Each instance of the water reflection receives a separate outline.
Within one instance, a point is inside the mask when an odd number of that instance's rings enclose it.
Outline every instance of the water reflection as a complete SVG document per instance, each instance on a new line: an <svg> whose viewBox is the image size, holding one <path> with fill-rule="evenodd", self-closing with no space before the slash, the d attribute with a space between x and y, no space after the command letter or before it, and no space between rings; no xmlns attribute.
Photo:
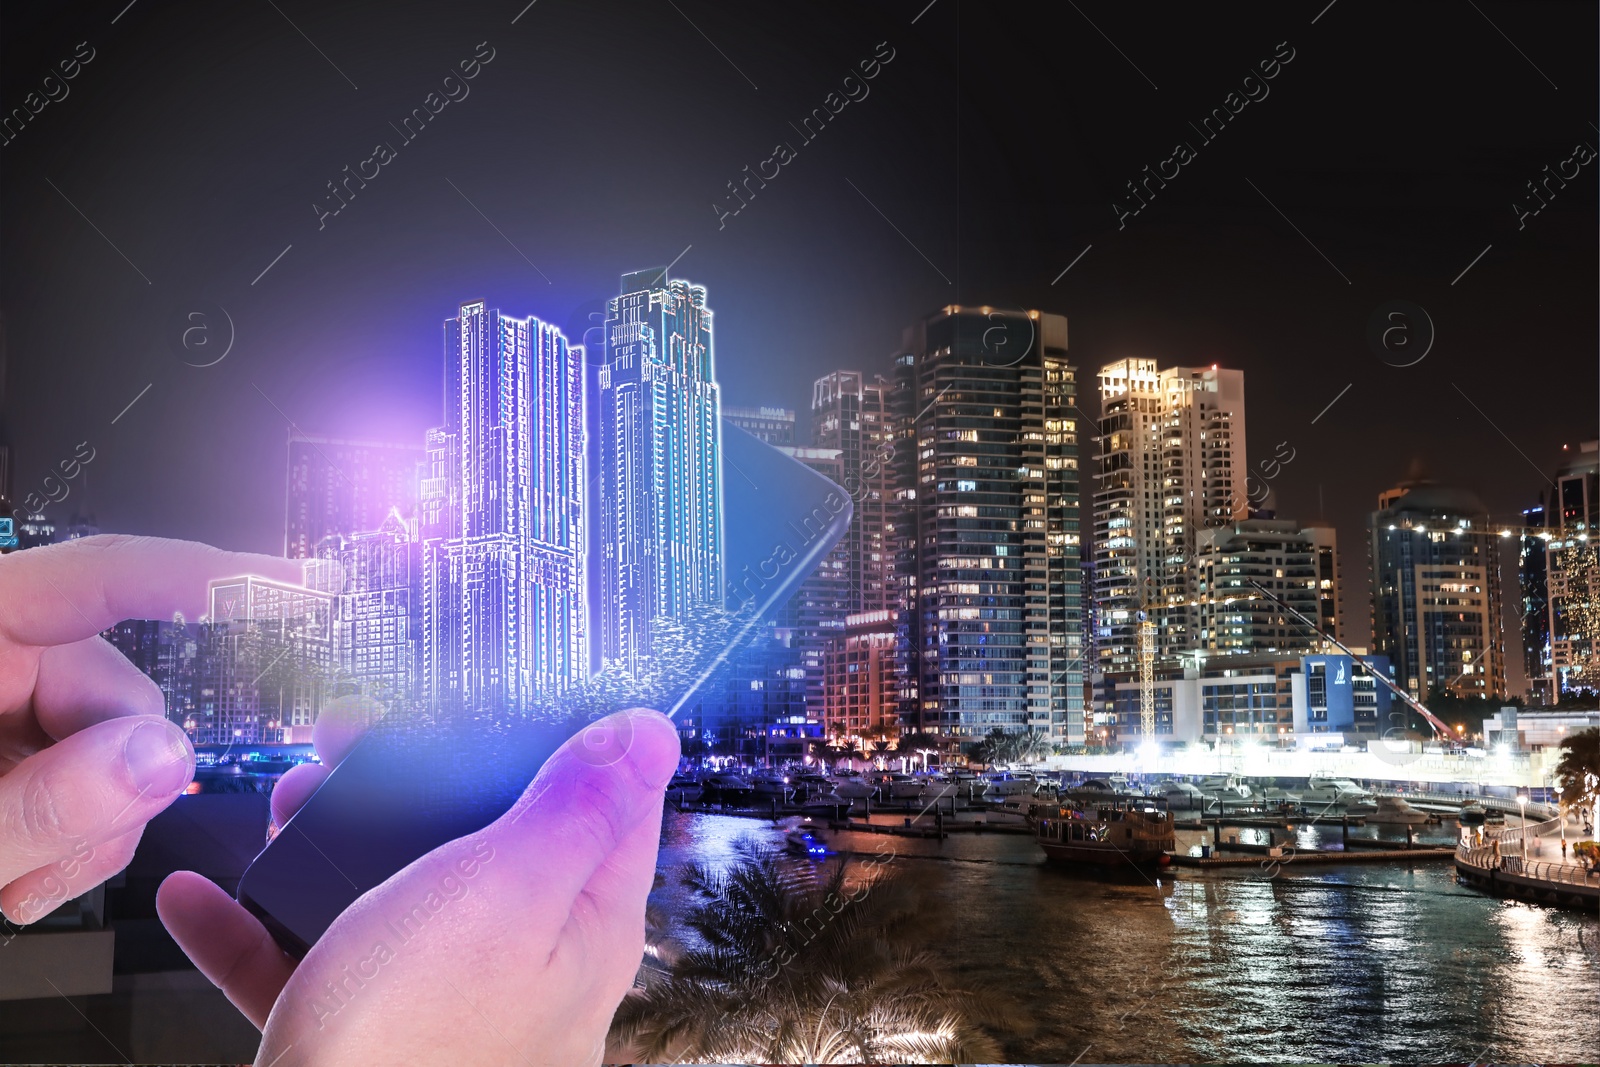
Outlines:
<svg viewBox="0 0 1600 1067"><path fill-rule="evenodd" d="M1457 884L1449 863L1292 867L1271 880L1257 867L1101 877L1046 863L1028 836L963 834L940 841L823 831L832 848L869 854L891 843L898 872L949 896L957 921L944 949L963 981L1000 986L1033 1006L1040 1027L1006 1048L1012 1061L1068 1062L1086 1049L1096 1062L1321 1061L1543 1062L1593 1060L1600 1000L1597 917L1489 899ZM778 838L794 821L777 826L760 820L669 813L662 846L662 864L726 861L733 841L745 833ZM1337 824L1297 827L1298 847L1338 847L1342 829ZM1456 829L1450 825L1418 828L1418 843L1452 843ZM1355 834L1404 841L1404 827L1368 827ZM678 892L670 883L659 894L669 911Z"/></svg>

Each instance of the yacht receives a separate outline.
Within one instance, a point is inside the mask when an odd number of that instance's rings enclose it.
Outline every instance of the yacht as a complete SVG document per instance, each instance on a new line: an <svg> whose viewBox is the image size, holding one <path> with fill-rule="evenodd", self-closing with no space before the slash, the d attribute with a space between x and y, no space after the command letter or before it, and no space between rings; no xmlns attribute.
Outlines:
<svg viewBox="0 0 1600 1067"><path fill-rule="evenodd" d="M701 791L701 784L692 776L681 772L673 775L667 788L668 796L676 794L679 800L688 799L691 795L697 798Z"/></svg>
<svg viewBox="0 0 1600 1067"><path fill-rule="evenodd" d="M873 783L858 773L850 771L835 772L832 779L834 791L841 797L852 800L869 798L875 789Z"/></svg>
<svg viewBox="0 0 1600 1067"><path fill-rule="evenodd" d="M751 778L751 787L754 793L758 798L765 799L773 798L781 800L787 798L791 791L788 777L776 772L758 772Z"/></svg>
<svg viewBox="0 0 1600 1067"><path fill-rule="evenodd" d="M849 812L854 801L830 790L812 796L800 804L800 810L809 816L830 816Z"/></svg>
<svg viewBox="0 0 1600 1067"><path fill-rule="evenodd" d="M701 781L702 794L708 799L723 801L749 800L753 793L753 788L750 782L734 774L712 774Z"/></svg>
<svg viewBox="0 0 1600 1067"><path fill-rule="evenodd" d="M1198 789L1203 795L1221 801L1234 801L1248 799L1252 794L1251 787L1237 775L1204 777L1198 784Z"/></svg>
<svg viewBox="0 0 1600 1067"><path fill-rule="evenodd" d="M1262 801L1269 805L1291 804L1296 805L1302 802L1301 793L1288 790L1274 784L1260 787L1259 794Z"/></svg>
<svg viewBox="0 0 1600 1067"><path fill-rule="evenodd" d="M896 773L883 776L880 780L878 788L879 796L888 799L897 800L914 799L920 797L924 790L924 780L912 776Z"/></svg>
<svg viewBox="0 0 1600 1067"><path fill-rule="evenodd" d="M1430 822L1430 816L1402 799L1386 797L1377 798L1374 812L1366 816L1366 821L1373 824L1422 825Z"/></svg>
<svg viewBox="0 0 1600 1067"><path fill-rule="evenodd" d="M1164 798L1169 808L1176 810L1202 810L1206 805L1207 799L1200 789L1192 783L1174 780L1166 780L1155 785L1153 795Z"/></svg>
<svg viewBox="0 0 1600 1067"><path fill-rule="evenodd" d="M826 792L832 790L832 782L826 775L811 772L792 777L792 785L796 792Z"/></svg>
<svg viewBox="0 0 1600 1067"><path fill-rule="evenodd" d="M1308 786L1300 795L1301 802L1308 805L1325 806L1338 804L1349 808L1352 804L1369 803L1373 800L1370 791L1348 779L1323 777L1312 777Z"/></svg>
<svg viewBox="0 0 1600 1067"><path fill-rule="evenodd" d="M1022 794L1032 795L1037 789L1039 782L1032 774L1022 773L1004 772L987 777L983 794L984 798L991 800L996 798Z"/></svg>

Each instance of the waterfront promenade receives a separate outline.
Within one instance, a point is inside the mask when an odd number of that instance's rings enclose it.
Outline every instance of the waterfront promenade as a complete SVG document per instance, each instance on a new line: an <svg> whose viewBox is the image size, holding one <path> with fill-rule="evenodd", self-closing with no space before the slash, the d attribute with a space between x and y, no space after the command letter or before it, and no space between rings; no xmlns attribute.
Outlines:
<svg viewBox="0 0 1600 1067"><path fill-rule="evenodd" d="M1554 904L1593 912L1600 908L1600 873L1591 871L1568 854L1563 858L1558 838L1561 826L1559 818L1537 823L1485 830L1480 837L1474 834L1463 838L1456 851L1455 864L1458 875L1469 884L1491 894L1536 903Z"/></svg>

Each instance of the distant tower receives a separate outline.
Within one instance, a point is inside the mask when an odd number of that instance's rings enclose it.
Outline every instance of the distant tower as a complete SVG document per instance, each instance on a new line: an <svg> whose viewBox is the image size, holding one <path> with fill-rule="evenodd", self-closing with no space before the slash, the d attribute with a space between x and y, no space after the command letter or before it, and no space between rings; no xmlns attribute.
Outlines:
<svg viewBox="0 0 1600 1067"><path fill-rule="evenodd" d="M764 442L776 446L792 446L797 443L795 430L796 414L793 410L775 406L741 407L723 406L722 411L723 419Z"/></svg>
<svg viewBox="0 0 1600 1067"><path fill-rule="evenodd" d="M1383 492L1369 522L1373 583L1373 639L1375 651L1390 658L1399 685L1423 702L1434 691L1462 697L1498 697L1505 693L1504 646L1501 627L1499 537L1488 525L1488 511L1472 492L1417 480Z"/></svg>
<svg viewBox="0 0 1600 1067"><path fill-rule="evenodd" d="M724 605L720 396L714 370L712 314L703 288L682 280L667 280L664 267L623 276L620 295L608 302L605 363L600 369L598 405L600 479L597 531L603 595L598 598L602 663L634 670L649 653L652 620L684 617L700 606Z"/></svg>
<svg viewBox="0 0 1600 1067"><path fill-rule="evenodd" d="M462 305L459 317L445 322L446 424L429 434L422 495L423 676L425 693L436 701L459 701L469 709L520 708L579 679L587 666L583 573L584 524L583 517L583 348L570 345L558 329L535 318L517 319L487 308L481 301Z"/></svg>
<svg viewBox="0 0 1600 1067"><path fill-rule="evenodd" d="M1075 370L1067 360L1067 320L1060 315L949 306L908 330L893 389L895 494L893 529L896 586L904 600L897 651L901 706L906 727L974 739L998 728L1011 733L1037 729L1059 742L1081 744L1084 739L1078 449ZM1021 353L1000 358L986 340L997 328L1029 341Z"/></svg>
<svg viewBox="0 0 1600 1067"><path fill-rule="evenodd" d="M1146 610L1157 627L1155 655L1164 660L1195 647L1198 617L1191 602L1198 531L1248 518L1243 372L1215 367L1158 369L1156 360L1132 358L1106 364L1099 372L1100 404L1098 479L1095 495L1095 644L1103 710L1109 710L1117 681L1130 681L1140 672L1138 612Z"/></svg>
<svg viewBox="0 0 1600 1067"><path fill-rule="evenodd" d="M1546 518L1549 535L1544 541L1545 631L1548 635L1549 660L1542 687L1553 703L1583 697L1585 691L1600 691L1600 539L1596 535L1600 530L1600 442L1587 440L1574 449L1564 449L1563 463L1555 475Z"/></svg>
<svg viewBox="0 0 1600 1067"><path fill-rule="evenodd" d="M860 371L836 371L814 381L812 405L813 445L839 450L841 467L838 482L850 493L854 507L853 519L840 546L846 559L850 614L887 610L893 606L890 550L886 542L892 493L891 460L893 450L891 417L888 405L894 384L880 376L870 382Z"/></svg>

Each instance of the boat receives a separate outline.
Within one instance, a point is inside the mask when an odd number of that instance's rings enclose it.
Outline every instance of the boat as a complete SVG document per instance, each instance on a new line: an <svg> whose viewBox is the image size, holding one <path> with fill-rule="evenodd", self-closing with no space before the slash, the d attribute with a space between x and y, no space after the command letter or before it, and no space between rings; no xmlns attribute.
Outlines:
<svg viewBox="0 0 1600 1067"><path fill-rule="evenodd" d="M1461 806L1458 816L1461 825L1472 826L1482 825L1486 821L1487 811L1482 805L1475 801L1467 801Z"/></svg>
<svg viewBox="0 0 1600 1067"><path fill-rule="evenodd" d="M915 799L921 796L924 789L924 781L920 778L898 773L879 775L876 785L877 795L883 800L900 800Z"/></svg>
<svg viewBox="0 0 1600 1067"><path fill-rule="evenodd" d="M692 796L697 798L702 790L701 783L692 776L687 774L680 773L674 774L667 787L667 794L671 796L675 795L680 802Z"/></svg>
<svg viewBox="0 0 1600 1067"><path fill-rule="evenodd" d="M1347 809L1352 805L1370 804L1374 799L1370 791L1348 779L1323 777L1310 778L1308 787L1300 793L1300 803L1322 807L1334 805L1344 805Z"/></svg>
<svg viewBox="0 0 1600 1067"><path fill-rule="evenodd" d="M1249 799L1252 794L1251 787L1238 775L1203 777L1197 787L1202 794L1210 798L1223 802Z"/></svg>
<svg viewBox="0 0 1600 1067"><path fill-rule="evenodd" d="M834 774L832 778L833 789L839 796L852 800L869 798L873 793L875 785L866 778L858 773L846 771L841 771Z"/></svg>
<svg viewBox="0 0 1600 1067"><path fill-rule="evenodd" d="M1301 795L1276 785L1266 785L1260 789L1260 798L1267 806L1298 805L1303 801Z"/></svg>
<svg viewBox="0 0 1600 1067"><path fill-rule="evenodd" d="M812 772L801 774L792 778L791 783L793 790L802 796L811 794L831 792L833 788L833 783L828 777L822 774Z"/></svg>
<svg viewBox="0 0 1600 1067"><path fill-rule="evenodd" d="M1023 794L1032 795L1038 788L1038 780L1031 774L1023 773L1004 772L986 777L983 798L991 800L1000 797Z"/></svg>
<svg viewBox="0 0 1600 1067"><path fill-rule="evenodd" d="M736 775L730 774L713 774L702 780L701 785L703 798L723 801L748 800L753 794L753 788L750 782Z"/></svg>
<svg viewBox="0 0 1600 1067"><path fill-rule="evenodd" d="M849 812L854 801L833 791L829 791L811 797L799 805L801 811L807 815L818 816L832 816Z"/></svg>
<svg viewBox="0 0 1600 1067"><path fill-rule="evenodd" d="M1387 797L1377 798L1374 811L1366 816L1366 822L1373 824L1422 825L1430 821L1430 815L1414 807L1403 799Z"/></svg>
<svg viewBox="0 0 1600 1067"><path fill-rule="evenodd" d="M1059 807L1059 802L1054 799L1022 794L1011 794L991 803L989 810L999 813L1014 814L1030 819L1037 817L1045 810Z"/></svg>
<svg viewBox="0 0 1600 1067"><path fill-rule="evenodd" d="M786 799L791 791L788 777L774 772L758 772L752 778L750 784L755 795L760 798L767 799L775 798L781 800Z"/></svg>
<svg viewBox="0 0 1600 1067"><path fill-rule="evenodd" d="M1208 800L1196 785L1192 783L1174 780L1159 782L1154 788L1153 795L1164 799L1171 810L1203 810Z"/></svg>
<svg viewBox="0 0 1600 1067"><path fill-rule="evenodd" d="M1114 800L1036 806L1033 819L1036 840L1050 860L1105 867L1154 867L1168 865L1176 845L1172 813L1146 797L1127 797Z"/></svg>

